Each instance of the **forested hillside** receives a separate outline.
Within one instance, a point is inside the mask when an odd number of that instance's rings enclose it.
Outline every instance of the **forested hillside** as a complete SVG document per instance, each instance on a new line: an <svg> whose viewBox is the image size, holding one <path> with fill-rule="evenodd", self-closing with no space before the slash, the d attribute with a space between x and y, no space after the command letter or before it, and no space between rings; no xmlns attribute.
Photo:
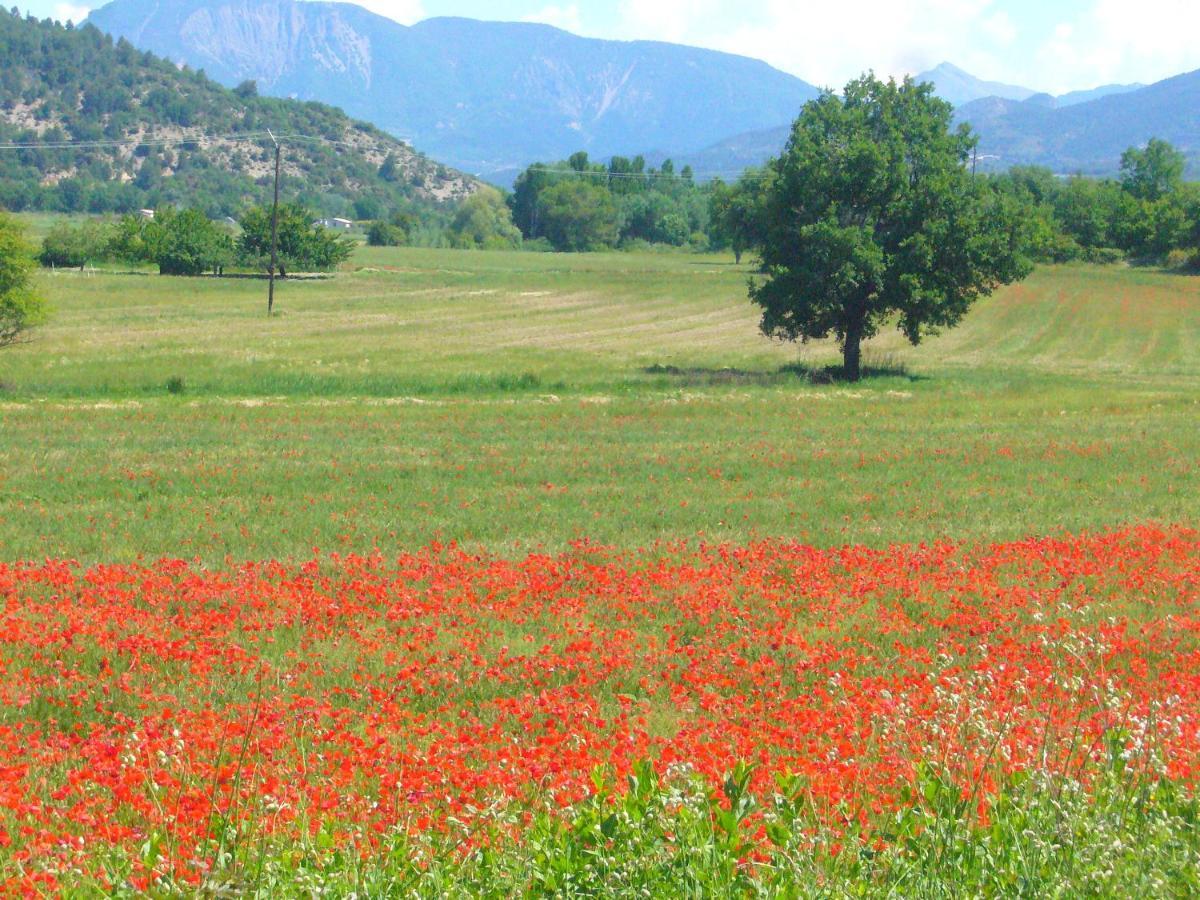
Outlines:
<svg viewBox="0 0 1200 900"><path fill-rule="evenodd" d="M180 67L88 26L72 28L0 11L0 206L13 210L38 209L100 213L176 204L199 206L211 216L233 215L248 204L267 200L271 191L273 152L267 129L283 137L285 185L290 196L325 214L377 219L400 210L426 210L471 194L478 182L429 159L387 134L324 104L260 97L251 82L230 91L207 78L203 72Z"/></svg>

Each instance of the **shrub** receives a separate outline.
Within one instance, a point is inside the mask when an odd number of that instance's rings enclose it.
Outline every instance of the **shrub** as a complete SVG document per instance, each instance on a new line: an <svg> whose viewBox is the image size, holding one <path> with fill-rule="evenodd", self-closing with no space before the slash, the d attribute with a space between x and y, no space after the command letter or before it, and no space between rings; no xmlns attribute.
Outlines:
<svg viewBox="0 0 1200 900"><path fill-rule="evenodd" d="M44 240L38 259L42 266L62 268L84 268L90 263L103 259L107 254L112 238L111 229L98 223L88 221L75 225L64 223L56 224Z"/></svg>
<svg viewBox="0 0 1200 900"><path fill-rule="evenodd" d="M1170 251L1165 261L1166 267L1175 270L1192 272L1200 270L1200 250L1195 251L1182 249Z"/></svg>
<svg viewBox="0 0 1200 900"><path fill-rule="evenodd" d="M25 240L19 224L13 219L0 212L0 347L15 343L32 327L42 323L46 316L45 301L30 287L30 278L35 265L31 249Z"/></svg>
<svg viewBox="0 0 1200 900"><path fill-rule="evenodd" d="M378 247L393 247L400 246L407 242L405 233L400 228L385 221L374 221L369 227L367 233L367 242L369 246Z"/></svg>

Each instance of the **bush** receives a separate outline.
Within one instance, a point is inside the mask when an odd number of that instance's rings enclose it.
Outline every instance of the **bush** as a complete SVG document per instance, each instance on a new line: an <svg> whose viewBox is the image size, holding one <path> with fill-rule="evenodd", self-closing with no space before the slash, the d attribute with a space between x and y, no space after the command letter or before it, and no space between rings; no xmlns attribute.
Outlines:
<svg viewBox="0 0 1200 900"><path fill-rule="evenodd" d="M453 247L460 249L476 249L499 250L520 248L522 240L521 233L514 224L511 213L499 191L485 187L477 191L464 201L457 212L448 230L448 236Z"/></svg>
<svg viewBox="0 0 1200 900"><path fill-rule="evenodd" d="M20 226L14 219L0 213L0 347L17 342L30 328L43 322L47 316L44 300L30 287L30 278L35 265L31 249L24 239Z"/></svg>
<svg viewBox="0 0 1200 900"><path fill-rule="evenodd" d="M83 268L106 257L112 238L111 229L91 221L75 225L61 223L53 227L44 240L38 259L42 266L60 268Z"/></svg>
<svg viewBox="0 0 1200 900"><path fill-rule="evenodd" d="M279 271L282 275L290 270L323 272L332 270L349 258L353 251L353 243L345 237L314 222L315 214L302 204L292 203L279 206L277 225L277 239ZM245 212L239 222L243 230L238 243L241 258L244 264L267 271L270 263L272 210L268 207L254 207Z"/></svg>
<svg viewBox="0 0 1200 900"><path fill-rule="evenodd" d="M607 189L591 184L573 180L561 182L541 193L541 230L559 252L577 252L606 249L615 245L618 237L617 212L611 193Z"/></svg>
<svg viewBox="0 0 1200 900"><path fill-rule="evenodd" d="M369 227L367 233L367 242L369 246L378 247L395 247L404 245L407 241L407 236L402 229L385 221L374 221Z"/></svg>
<svg viewBox="0 0 1200 900"><path fill-rule="evenodd" d="M161 237L157 242L158 251L155 260L159 266L160 274L182 276L197 276L209 271L219 271L233 260L233 244L228 235L224 233L199 210L189 209L177 213L161 214L156 217L155 224L162 229Z"/></svg>

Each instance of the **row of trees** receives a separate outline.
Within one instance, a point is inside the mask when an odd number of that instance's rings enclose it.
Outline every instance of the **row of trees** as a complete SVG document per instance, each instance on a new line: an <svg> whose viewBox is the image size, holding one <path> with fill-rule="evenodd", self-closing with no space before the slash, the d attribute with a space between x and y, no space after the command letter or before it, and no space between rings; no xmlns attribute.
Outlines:
<svg viewBox="0 0 1200 900"><path fill-rule="evenodd" d="M1059 177L1047 168L1022 166L1000 174L972 178L1021 209L1025 255L1038 262L1114 262L1126 259L1147 263L1200 264L1200 184L1184 182L1185 156L1164 140L1153 139L1143 148L1131 148L1123 155L1119 178ZM745 252L758 248L767 239L773 216L766 199L774 189L778 169L776 164L749 170L736 184L715 183L711 189L711 229L714 245L731 247L739 260Z"/></svg>
<svg viewBox="0 0 1200 900"><path fill-rule="evenodd" d="M265 272L270 264L271 238L271 210L267 207L252 207L243 214L237 226L212 221L198 208L178 210L168 207L158 211L152 220L131 214L114 223L87 221L75 224L63 223L54 227L44 240L39 259L45 267L80 268L102 260L155 264L163 275L193 276L207 273L222 274L226 268L235 266ZM299 204L281 205L278 218L278 271L285 276L288 271L330 271L350 257L354 243L314 223L313 212Z"/></svg>
<svg viewBox="0 0 1200 900"><path fill-rule="evenodd" d="M526 240L541 241L559 251L582 251L643 243L681 246L709 247L709 189L697 184L689 167L677 172L669 159L659 169L649 168L643 158L614 157L607 165L593 163L583 151L560 163L534 165L520 175L508 203L514 223Z"/></svg>
<svg viewBox="0 0 1200 900"><path fill-rule="evenodd" d="M1030 220L1031 253L1041 261L1061 262L1082 259L1109 261L1122 258L1154 262L1183 260L1200 250L1200 184L1184 182L1185 156L1168 143L1154 138L1144 148L1131 148L1123 155L1118 179L1057 178L1048 169L1020 166L994 178L997 187L1018 199Z"/></svg>

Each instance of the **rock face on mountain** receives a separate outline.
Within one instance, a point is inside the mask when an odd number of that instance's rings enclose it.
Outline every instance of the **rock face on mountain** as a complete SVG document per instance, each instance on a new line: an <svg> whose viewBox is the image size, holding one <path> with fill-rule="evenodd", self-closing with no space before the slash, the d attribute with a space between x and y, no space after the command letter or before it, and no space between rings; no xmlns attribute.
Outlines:
<svg viewBox="0 0 1200 900"><path fill-rule="evenodd" d="M789 123L817 89L760 61L711 51L652 42L617 42L581 38L548 26L441 18L406 27L349 4L282 0L117 0L91 14L89 22L140 47L199 68L228 86L254 79L263 93L329 102L415 143L437 158L486 176L515 170L535 160L557 159L584 148L596 156L666 150L695 151L730 135Z"/></svg>

